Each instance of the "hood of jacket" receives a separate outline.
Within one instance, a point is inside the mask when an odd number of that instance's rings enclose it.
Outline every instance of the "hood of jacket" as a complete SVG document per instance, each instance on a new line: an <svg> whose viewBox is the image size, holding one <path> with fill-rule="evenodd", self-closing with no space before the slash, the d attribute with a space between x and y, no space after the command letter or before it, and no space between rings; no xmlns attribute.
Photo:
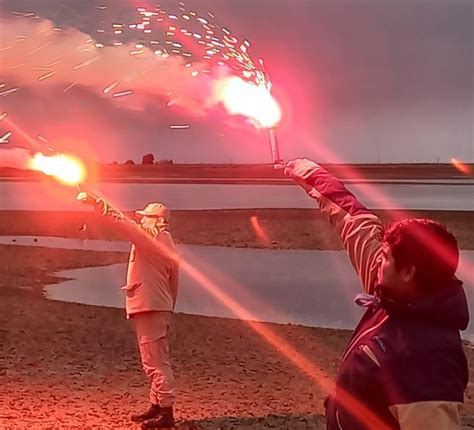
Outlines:
<svg viewBox="0 0 474 430"><path fill-rule="evenodd" d="M455 278L451 284L431 294L422 297L407 303L403 303L390 299L386 297L378 291L381 306L384 307L389 314L402 314L407 317L459 330L465 330L469 323L469 312L466 295L461 281Z"/></svg>

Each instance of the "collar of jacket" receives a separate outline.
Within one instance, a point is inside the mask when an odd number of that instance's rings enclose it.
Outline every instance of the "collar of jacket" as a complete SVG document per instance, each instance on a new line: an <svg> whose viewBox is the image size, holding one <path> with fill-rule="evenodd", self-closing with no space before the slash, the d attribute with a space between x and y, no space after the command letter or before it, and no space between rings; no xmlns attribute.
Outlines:
<svg viewBox="0 0 474 430"><path fill-rule="evenodd" d="M405 302L394 300L385 296L382 292L380 287L376 286L374 295L367 294L363 293L356 296L355 302L360 306L372 308L381 307L390 315L403 317L408 319L421 320L435 324L459 330L465 330L469 322L469 313L466 296L460 280L454 279L450 284L436 292L422 297L410 302Z"/></svg>

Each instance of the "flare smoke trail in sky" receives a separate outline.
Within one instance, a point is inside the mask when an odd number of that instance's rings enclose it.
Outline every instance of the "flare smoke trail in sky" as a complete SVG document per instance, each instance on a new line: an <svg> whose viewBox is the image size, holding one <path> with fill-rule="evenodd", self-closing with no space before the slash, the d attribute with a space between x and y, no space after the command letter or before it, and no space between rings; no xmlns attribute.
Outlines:
<svg viewBox="0 0 474 430"><path fill-rule="evenodd" d="M278 130L286 157L304 155L328 162L342 161L359 162L446 162L453 158L469 162L474 155L472 144L472 2L461 0L454 2L394 2L371 0L362 2L301 0L296 4L282 0L246 2L231 0L220 2L206 0L190 1L191 9L175 1L162 0L168 11L134 8L135 2L120 0L83 0L79 2L52 0L2 0L4 17L0 34L0 53L2 64L0 82L0 112L6 112L33 136L42 135L57 149L88 147L100 161L126 160L149 152L181 162L268 162L267 135L224 111L212 96L212 83L224 77L237 76L256 83L257 69L265 79L265 72L249 53L264 56L272 77L275 95L282 104L285 114ZM0 137L8 131L0 121ZM8 139L11 144L18 144L13 134ZM237 31L237 38L222 24Z"/></svg>
<svg viewBox="0 0 474 430"><path fill-rule="evenodd" d="M1 18L3 45L0 50L0 61L3 66L2 77L13 84L9 86L3 83L4 90L0 94L5 97L26 87L46 89L51 86L62 86L64 93L73 92L76 86L86 88L111 100L126 99L122 106L132 108L158 97L168 97L167 108L181 107L198 115L204 115L218 103L223 103L229 113L247 116L258 126L276 125L280 117L279 109L270 95L270 85L261 60L255 63L248 54L249 41L240 41L230 31L211 22L213 15L209 12L204 18L193 11L187 12L181 2L179 15L171 14L157 7L150 10L141 7L137 7L137 21L132 23L110 22L96 32L100 34L113 33L113 44L104 36L102 42L76 29L56 27L52 22L37 17L32 13L14 13L15 19ZM131 42L127 33L132 33L141 42ZM245 91L246 87L260 89L252 92ZM240 84L239 91L235 92L236 82ZM170 124L170 129L177 129L176 125ZM98 9L108 9L104 6Z"/></svg>
<svg viewBox="0 0 474 430"><path fill-rule="evenodd" d="M31 158L29 151L23 148L8 148L6 149L0 149L0 168L9 167L24 170L28 169L28 164Z"/></svg>
<svg viewBox="0 0 474 430"><path fill-rule="evenodd" d="M261 63L253 61L247 52L250 43L246 41L239 42L229 31L210 22L210 17L205 18L192 11L177 16L157 8L149 11L144 8L137 8L137 22L131 24L111 23L108 28L116 37L112 45L108 45L76 29L55 27L50 21L29 16L19 16L14 20L5 18L1 20L3 45L0 51L3 78L14 83L3 90L0 94L6 96L24 86L46 87L50 85L61 85L66 93L77 85L90 88L106 97L115 99L130 96L165 96L169 98L168 106L177 105L201 109L201 114L208 107L222 101L222 82L226 82L226 76L236 73L243 79L250 81L264 88L270 87ZM147 37L148 41L130 42L124 37L125 32L130 32L139 40ZM188 26L199 27L200 32L190 30ZM186 28L181 25L181 21L186 22Z"/></svg>

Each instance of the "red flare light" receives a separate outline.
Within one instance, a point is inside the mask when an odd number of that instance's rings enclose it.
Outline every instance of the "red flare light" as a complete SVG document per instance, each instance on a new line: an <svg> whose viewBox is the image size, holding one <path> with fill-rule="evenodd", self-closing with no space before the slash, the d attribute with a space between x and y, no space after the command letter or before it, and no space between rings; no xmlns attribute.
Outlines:
<svg viewBox="0 0 474 430"><path fill-rule="evenodd" d="M45 173L46 175L53 176L62 182L70 185L79 183L83 181L86 174L86 170L84 164L78 159L68 155L60 154L50 156L46 156L41 153L37 153L29 162L29 168Z"/></svg>
<svg viewBox="0 0 474 430"><path fill-rule="evenodd" d="M217 81L215 85L215 93L218 100L222 102L228 111L232 114L240 114L252 119L255 124L260 127L266 128L275 127L281 118L281 110L278 104L271 94L267 87L263 85L256 85L234 76Z"/></svg>

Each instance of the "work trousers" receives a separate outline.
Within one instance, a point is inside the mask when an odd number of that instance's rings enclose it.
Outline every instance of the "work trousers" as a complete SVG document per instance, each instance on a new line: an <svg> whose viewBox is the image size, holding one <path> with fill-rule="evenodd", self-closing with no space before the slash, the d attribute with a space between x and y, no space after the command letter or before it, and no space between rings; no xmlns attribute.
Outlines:
<svg viewBox="0 0 474 430"><path fill-rule="evenodd" d="M170 365L169 354L168 334L173 312L151 311L134 314L131 317L134 322L139 348L143 369L150 382L150 402L164 407L169 407L173 406L175 399L175 382L172 370Z"/></svg>

